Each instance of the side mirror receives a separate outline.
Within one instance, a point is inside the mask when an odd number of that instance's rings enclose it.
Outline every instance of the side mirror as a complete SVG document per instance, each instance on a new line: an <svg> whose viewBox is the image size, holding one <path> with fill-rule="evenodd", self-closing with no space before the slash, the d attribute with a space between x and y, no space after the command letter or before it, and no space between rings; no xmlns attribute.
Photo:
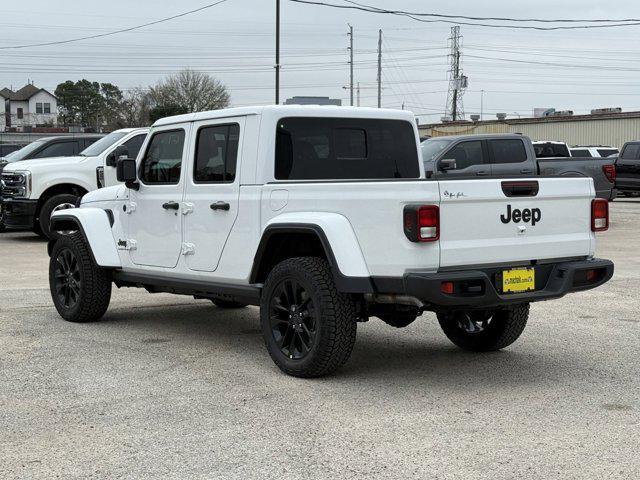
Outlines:
<svg viewBox="0 0 640 480"><path fill-rule="evenodd" d="M117 167L117 162L120 158L124 157L128 158L128 148L124 145L118 145L116 149L107 156L106 161L106 166L113 167Z"/></svg>
<svg viewBox="0 0 640 480"><path fill-rule="evenodd" d="M455 159L441 159L438 163L438 169L442 171L454 170L457 168L456 161Z"/></svg>
<svg viewBox="0 0 640 480"><path fill-rule="evenodd" d="M135 181L137 180L136 163L134 159L125 158L121 158L117 160L116 169L116 177L119 182L124 182L128 188L138 190L139 184Z"/></svg>

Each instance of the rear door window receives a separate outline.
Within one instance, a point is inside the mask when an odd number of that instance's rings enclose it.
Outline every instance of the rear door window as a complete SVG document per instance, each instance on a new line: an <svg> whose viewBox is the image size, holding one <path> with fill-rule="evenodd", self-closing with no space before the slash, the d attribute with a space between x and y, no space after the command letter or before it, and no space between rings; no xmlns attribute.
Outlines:
<svg viewBox="0 0 640 480"><path fill-rule="evenodd" d="M479 141L468 141L462 142L454 146L450 151L445 153L442 158L445 159L454 159L456 162L456 166L455 170L462 170L475 165L479 165L485 163L483 154L482 141L478 140Z"/></svg>
<svg viewBox="0 0 640 480"><path fill-rule="evenodd" d="M585 149L574 149L572 150L571 151L572 157L592 157L592 156L589 150Z"/></svg>
<svg viewBox="0 0 640 480"><path fill-rule="evenodd" d="M281 119L278 123L276 134L275 169L274 176L279 180L327 180L419 178L420 174L415 132L412 124L406 121L396 120L292 117Z"/></svg>
<svg viewBox="0 0 640 480"><path fill-rule="evenodd" d="M517 163L521 163L527 161L527 153L523 141L518 139L497 139L497 140L488 140L489 149L491 153L492 163L498 164Z"/></svg>
<svg viewBox="0 0 640 480"><path fill-rule="evenodd" d="M239 140L239 124L230 125L219 125L202 128L198 131L194 172L194 182L199 183L233 183L236 176L236 168Z"/></svg>

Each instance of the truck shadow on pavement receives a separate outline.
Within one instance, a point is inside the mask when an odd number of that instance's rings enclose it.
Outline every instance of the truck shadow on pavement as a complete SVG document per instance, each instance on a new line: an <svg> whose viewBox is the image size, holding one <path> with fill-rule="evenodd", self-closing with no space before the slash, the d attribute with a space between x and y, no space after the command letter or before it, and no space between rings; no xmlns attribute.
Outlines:
<svg viewBox="0 0 640 480"><path fill-rule="evenodd" d="M539 353L542 348L527 346L526 331L520 341L504 351L478 354L463 351L450 344L433 318L427 314L405 330L396 330L373 318L367 323L359 325L358 338L351 358L347 364L335 374L319 381L343 382L374 377L382 381L402 382L415 386L441 384L449 388L469 390L537 383L561 382L585 367L565 350L562 363L553 362ZM115 308L109 311L102 325L117 336L124 336L139 349L146 350L161 349L168 361L178 359L186 349L203 362L215 362L216 368L226 370L229 376L244 370L260 375L282 375L269 357L263 342L257 309L223 310L201 302L197 304L188 304L130 309ZM235 359L228 365L224 364L223 357ZM200 368L206 369L208 365L202 364Z"/></svg>

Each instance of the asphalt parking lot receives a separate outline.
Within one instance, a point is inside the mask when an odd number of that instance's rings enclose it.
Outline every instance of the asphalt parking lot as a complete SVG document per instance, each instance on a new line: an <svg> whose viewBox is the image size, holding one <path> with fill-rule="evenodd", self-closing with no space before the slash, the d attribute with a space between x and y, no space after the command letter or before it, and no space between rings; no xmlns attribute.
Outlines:
<svg viewBox="0 0 640 480"><path fill-rule="evenodd" d="M405 330L395 330L375 319L359 326L358 339L351 361L336 375L318 380L302 380L283 375L270 360L260 335L257 308L226 312L205 301L128 289L114 291L111 307L104 321L93 324L71 324L60 320L51 303L48 289L46 244L30 233L0 234L0 477L6 478L427 478L431 479L594 478L634 479L640 477L640 368L638 358L640 343L640 201L623 200L612 203L612 230L600 236L598 255L616 262L615 279L600 289L533 306L530 322L519 342L502 352L480 355L458 351L441 332L432 314L427 314Z"/></svg>

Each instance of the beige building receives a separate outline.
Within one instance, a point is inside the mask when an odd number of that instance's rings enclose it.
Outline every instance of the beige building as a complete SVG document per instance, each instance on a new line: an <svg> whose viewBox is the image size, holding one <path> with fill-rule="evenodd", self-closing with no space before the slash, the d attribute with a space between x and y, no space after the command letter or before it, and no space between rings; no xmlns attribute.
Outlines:
<svg viewBox="0 0 640 480"><path fill-rule="evenodd" d="M419 127L421 136L437 136L475 134L520 133L528 136L533 140L544 140L563 141L570 145L606 145L620 148L625 142L633 140L640 140L640 111L631 112L553 117L494 120L473 122L469 121L421 125Z"/></svg>

